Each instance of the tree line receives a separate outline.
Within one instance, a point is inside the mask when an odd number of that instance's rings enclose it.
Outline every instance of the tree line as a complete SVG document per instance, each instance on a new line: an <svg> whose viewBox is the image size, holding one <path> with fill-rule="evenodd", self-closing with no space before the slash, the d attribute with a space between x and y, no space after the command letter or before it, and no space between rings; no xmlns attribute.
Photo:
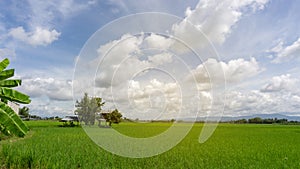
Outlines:
<svg viewBox="0 0 300 169"><path fill-rule="evenodd" d="M287 119L269 118L265 118L265 119L258 117L253 117L255 118L245 119L241 119L229 121L232 123L243 124L247 123L252 124L300 124L300 122L298 121L290 121Z"/></svg>

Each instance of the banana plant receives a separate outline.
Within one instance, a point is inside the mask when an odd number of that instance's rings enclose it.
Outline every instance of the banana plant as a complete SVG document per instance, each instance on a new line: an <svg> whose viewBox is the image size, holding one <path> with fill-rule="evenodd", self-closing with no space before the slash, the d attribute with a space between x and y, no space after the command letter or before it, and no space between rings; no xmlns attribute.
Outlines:
<svg viewBox="0 0 300 169"><path fill-rule="evenodd" d="M25 104L29 104L31 101L28 95L22 93L16 90L12 89L14 87L20 86L22 81L18 79L8 79L14 76L14 69L6 69L10 62L7 58L0 62L0 132L7 135L15 135L21 137L22 137L27 133L29 129L28 128L13 109L7 105L8 101Z"/></svg>

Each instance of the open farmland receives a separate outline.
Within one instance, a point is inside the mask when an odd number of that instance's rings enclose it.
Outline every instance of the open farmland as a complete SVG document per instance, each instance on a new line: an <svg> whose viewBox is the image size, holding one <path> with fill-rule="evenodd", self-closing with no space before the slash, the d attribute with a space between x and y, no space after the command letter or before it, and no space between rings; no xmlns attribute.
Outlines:
<svg viewBox="0 0 300 169"><path fill-rule="evenodd" d="M300 125L269 125L229 124L220 124L217 129L209 140L203 144L198 144L198 138L203 124L195 124L190 132L185 139L172 149L160 155L148 158L136 159L121 157L110 153L98 147L85 133L81 127L58 127L59 123L50 121L33 121L26 124L32 129L29 134L23 139L14 139L1 141L0 163L1 168L103 168L300 168ZM140 137L147 137L155 135L167 129L171 123L123 123L114 126L118 131L129 136Z"/></svg>

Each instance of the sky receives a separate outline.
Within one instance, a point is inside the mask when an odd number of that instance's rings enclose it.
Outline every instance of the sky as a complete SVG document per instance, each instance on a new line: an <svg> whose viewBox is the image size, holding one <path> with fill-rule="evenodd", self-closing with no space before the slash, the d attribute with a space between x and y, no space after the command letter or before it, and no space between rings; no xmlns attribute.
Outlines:
<svg viewBox="0 0 300 169"><path fill-rule="evenodd" d="M185 1L175 0L147 0L143 1L93 0L86 1L66 0L55 0L47 1L29 0L19 1L0 1L0 59L9 58L11 62L10 68L15 68L15 77L23 80L22 85L16 89L31 96L30 113L41 116L63 116L73 114L75 101L88 92L90 96L100 96L107 102L103 108L107 110L118 108L126 117L146 119L205 116L239 116L264 113L268 114L277 113L300 116L300 78L299 74L300 38L300 14L298 10L300 1L272 0L189 0Z"/></svg>

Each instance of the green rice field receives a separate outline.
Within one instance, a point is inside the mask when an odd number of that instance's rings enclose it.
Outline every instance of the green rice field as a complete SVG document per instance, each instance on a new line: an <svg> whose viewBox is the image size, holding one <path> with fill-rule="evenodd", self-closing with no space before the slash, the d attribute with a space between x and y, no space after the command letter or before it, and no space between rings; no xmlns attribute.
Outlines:
<svg viewBox="0 0 300 169"><path fill-rule="evenodd" d="M0 141L0 168L66 168L70 169L81 168L85 168L89 169L96 168L231 168L300 168L300 125L266 125L244 124L220 124L210 139L201 145L198 140L203 124L197 122L188 135L174 148L162 154L156 156L145 158L127 158L112 154L104 150L95 144L85 133L81 127L59 127L60 122L48 121L28 121L27 124L31 129L25 138L13 138ZM115 129L124 134L134 137L149 137L160 133L166 130L172 123L122 123L118 125L113 125Z"/></svg>

